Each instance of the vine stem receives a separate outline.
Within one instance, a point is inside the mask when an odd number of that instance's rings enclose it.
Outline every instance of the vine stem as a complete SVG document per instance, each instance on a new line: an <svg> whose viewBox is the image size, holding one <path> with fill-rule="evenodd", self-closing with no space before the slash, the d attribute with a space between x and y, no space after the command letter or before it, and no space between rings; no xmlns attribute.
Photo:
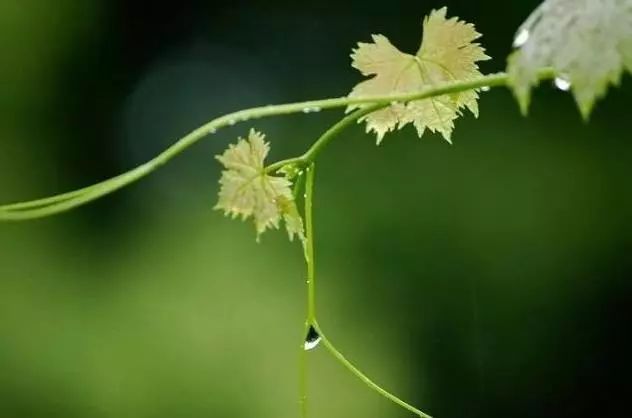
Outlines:
<svg viewBox="0 0 632 418"><path fill-rule="evenodd" d="M97 199L129 185L151 173L188 148L207 136L226 126L231 126L239 122L266 117L365 104L373 107L362 108L362 111L373 110L388 106L391 102L407 102L484 87L507 86L510 82L509 76L504 73L496 73L467 80L450 82L430 87L414 93L356 98L342 97L252 108L238 111L217 118L199 127L180 139L153 159L123 174L93 185L70 192L31 201L17 203L0 206L0 221L18 221L49 216L69 210ZM315 157L329 142L336 135L332 135L321 141L316 143L303 156L291 160L298 162L312 162ZM554 78L555 72L550 69L543 69L537 74L540 80ZM342 119L351 122L362 116L353 117L357 112Z"/></svg>
<svg viewBox="0 0 632 418"><path fill-rule="evenodd" d="M306 239L305 248L305 256L307 268L307 313L305 325L305 333L311 325L318 333L324 346L334 358L370 388L389 400L403 408L423 418L433 418L381 387L373 381L356 367L340 353L326 336L318 324L316 316L315 268L314 245L313 204L315 173L315 163L311 162L306 170L305 199L305 234ZM304 347L301 347L300 365L299 369L300 377L300 388L301 412L303 418L307 417L307 360ZM346 122L343 120L328 130L317 142L322 140L325 144L344 128Z"/></svg>
<svg viewBox="0 0 632 418"><path fill-rule="evenodd" d="M370 388L389 400L403 408L423 418L432 418L431 416L416 408L383 388L374 382L365 374L352 364L331 342L325 335L316 322L314 325L320 336L323 344L333 357Z"/></svg>
<svg viewBox="0 0 632 418"><path fill-rule="evenodd" d="M308 374L307 353L304 347L304 339L299 346L299 403L302 418L307 418L308 414ZM309 327L308 323L306 321L304 324L303 338L307 334Z"/></svg>
<svg viewBox="0 0 632 418"><path fill-rule="evenodd" d="M267 174L274 172L285 166L292 164L303 166L308 166L314 163L318 154L339 134L345 129L364 116L381 108L387 105L373 105L357 110L340 120L333 125L315 141L305 153L299 157L290 158L273 163L266 167L264 171Z"/></svg>
<svg viewBox="0 0 632 418"><path fill-rule="evenodd" d="M307 310L304 326L303 339L307 336L309 329L316 321L315 298L315 272L313 222L313 200L315 169L315 163L312 162L306 169L305 198L304 201L305 223L305 243L304 248L307 272L306 284L307 290ZM307 394L308 384L307 385L308 374L307 353L305 347L305 339L299 348L300 352L300 362L299 366L300 382L300 394L301 414L302 418L307 418L308 414L308 398Z"/></svg>
<svg viewBox="0 0 632 418"><path fill-rule="evenodd" d="M312 162L307 169L305 191L305 226L306 234L305 255L307 267L307 321L308 325L313 325L316 321L315 288L315 269L314 246L313 209L313 201L315 170L315 163Z"/></svg>

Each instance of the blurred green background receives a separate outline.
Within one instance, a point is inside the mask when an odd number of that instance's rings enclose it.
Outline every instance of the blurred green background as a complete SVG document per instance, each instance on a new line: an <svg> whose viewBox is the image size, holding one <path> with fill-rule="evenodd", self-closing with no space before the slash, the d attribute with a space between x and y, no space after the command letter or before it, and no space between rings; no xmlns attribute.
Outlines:
<svg viewBox="0 0 632 418"><path fill-rule="evenodd" d="M379 148L360 126L348 131L321 155L316 188L316 240L320 323L340 349L375 380L436 417L618 417L632 394L629 331L632 320L632 192L627 182L632 166L629 114L632 92L629 76L596 107L590 123L583 123L570 96L545 85L535 95L530 116L523 118L508 90L499 89L483 95L479 121L469 116L458 121L451 147L436 134L417 139L411 127L389 136ZM0 225L0 417L137 417L289 417L298 415L298 356L304 310L304 268L300 248L287 242L284 233L267 233L257 245L252 225L229 221L214 210L220 167L212 157L253 126L268 133L274 160L299 154L342 112L330 112L263 120L221 131L140 183L72 213L28 223ZM538 1L398 1L312 2L187 0L159 2L119 0L4 0L0 1L0 202L11 202L62 192L113 176L147 160L188 131L215 116L249 106L343 95L362 77L350 67L349 49L375 32L384 34L405 51L417 50L421 18L432 9L447 4L449 13L475 23L493 60L482 64L483 72L502 71L515 30ZM404 417L410 415L364 387L320 348L309 353L311 409L315 417Z"/></svg>

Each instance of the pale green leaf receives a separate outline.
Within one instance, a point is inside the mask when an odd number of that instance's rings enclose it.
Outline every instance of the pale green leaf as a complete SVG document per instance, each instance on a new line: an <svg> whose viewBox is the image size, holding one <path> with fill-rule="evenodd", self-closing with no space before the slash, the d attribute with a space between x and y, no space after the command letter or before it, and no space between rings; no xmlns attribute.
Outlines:
<svg viewBox="0 0 632 418"><path fill-rule="evenodd" d="M239 138L237 144L231 144L223 154L216 157L225 168L219 182L221 186L219 194L219 200L215 208L234 218L239 217L246 219L252 217L254 221L258 237L269 228L279 229L280 221L284 221L290 240L297 236L304 241L303 222L293 198L291 181L284 177L271 176L265 172L264 162L269 150L269 144L264 141L264 135L255 131L251 130L247 139Z"/></svg>
<svg viewBox="0 0 632 418"><path fill-rule="evenodd" d="M416 55L406 54L397 49L384 35L373 35L373 43L359 43L357 48L352 52L352 65L364 75L373 77L360 83L352 89L350 97L363 97L380 95L413 93L442 83L467 80L481 76L476 62L489 59L480 44L473 42L481 36L475 29L473 25L459 20L455 17L446 19L447 8L432 11L423 21L423 40ZM460 116L465 107L478 116L477 91L471 90L466 92L405 103L394 103L384 109L372 113L365 117L367 130L377 133L377 142L380 143L386 133L410 123L414 124L420 138L426 129L440 133L449 143L454 126L454 120ZM363 107L360 105L353 105L348 110Z"/></svg>
<svg viewBox="0 0 632 418"><path fill-rule="evenodd" d="M537 72L541 67L552 67L563 81L557 85L565 86L570 82L570 87L583 116L587 117L593 108L595 101L605 95L610 84L618 85L625 70L632 72L632 0L547 0L539 6L519 29L513 45L519 48L509 58L508 69L513 89L523 111L527 111L530 100L531 88L538 83Z"/></svg>

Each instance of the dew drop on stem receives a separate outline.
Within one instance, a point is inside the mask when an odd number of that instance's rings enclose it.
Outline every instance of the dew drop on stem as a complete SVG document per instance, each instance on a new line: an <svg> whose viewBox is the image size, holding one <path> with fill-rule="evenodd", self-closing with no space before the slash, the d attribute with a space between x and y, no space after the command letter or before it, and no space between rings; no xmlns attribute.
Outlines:
<svg viewBox="0 0 632 418"><path fill-rule="evenodd" d="M519 48L523 46L528 40L530 36L530 34L529 30L525 29L521 29L517 35L515 37L513 43L513 47L515 48Z"/></svg>
<svg viewBox="0 0 632 418"><path fill-rule="evenodd" d="M571 87L571 83L568 79L559 76L554 79L554 84L556 88L562 91L568 91Z"/></svg>
<svg viewBox="0 0 632 418"><path fill-rule="evenodd" d="M304 343L304 349L305 351L309 351L317 347L319 344L321 340L321 336L320 335L315 328L311 325L310 324Z"/></svg>

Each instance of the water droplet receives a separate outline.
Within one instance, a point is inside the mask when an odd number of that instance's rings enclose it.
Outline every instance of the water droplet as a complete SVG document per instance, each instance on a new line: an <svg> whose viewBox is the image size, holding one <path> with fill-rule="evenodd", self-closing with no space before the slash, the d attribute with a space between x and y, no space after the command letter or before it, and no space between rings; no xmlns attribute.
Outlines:
<svg viewBox="0 0 632 418"><path fill-rule="evenodd" d="M490 87L488 86L482 86L480 90L484 92L486 92L490 91Z"/></svg>
<svg viewBox="0 0 632 418"><path fill-rule="evenodd" d="M307 199L307 193L304 193L303 196L304 199Z"/></svg>
<svg viewBox="0 0 632 418"><path fill-rule="evenodd" d="M214 128L211 128L209 131L209 134L214 134L218 131Z"/></svg>
<svg viewBox="0 0 632 418"><path fill-rule="evenodd" d="M229 123L230 126L232 126L236 124L236 120L232 119L230 119L228 123Z"/></svg>
<svg viewBox="0 0 632 418"><path fill-rule="evenodd" d="M313 349L317 347L321 341L321 337L314 327L310 325L304 343L304 350L308 351Z"/></svg>
<svg viewBox="0 0 632 418"><path fill-rule="evenodd" d="M316 106L314 107L306 107L302 109L303 113L307 113L305 114L319 112L322 110L320 107L316 107Z"/></svg>
<svg viewBox="0 0 632 418"><path fill-rule="evenodd" d="M513 43L513 47L515 48L519 48L523 46L528 40L530 36L530 32L526 29L522 29L516 36L514 39Z"/></svg>
<svg viewBox="0 0 632 418"><path fill-rule="evenodd" d="M571 87L571 82L567 79L559 76L554 79L554 84L557 89L564 91L568 91Z"/></svg>

